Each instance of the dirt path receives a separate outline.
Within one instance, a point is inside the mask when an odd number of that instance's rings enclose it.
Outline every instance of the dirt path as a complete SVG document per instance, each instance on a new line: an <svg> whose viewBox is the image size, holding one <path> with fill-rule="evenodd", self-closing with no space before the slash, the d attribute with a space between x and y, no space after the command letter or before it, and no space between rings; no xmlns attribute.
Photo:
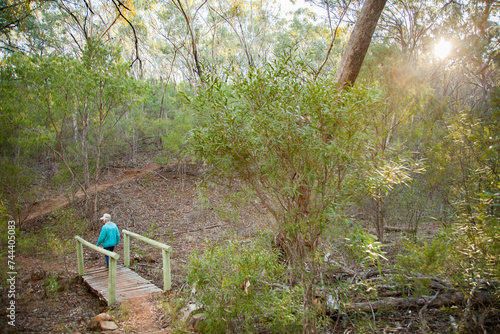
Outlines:
<svg viewBox="0 0 500 334"><path fill-rule="evenodd" d="M71 202L67 194L64 193L57 196L51 200L36 204L29 209L26 220L28 221L34 219L58 209L62 208L70 204ZM155 164L151 164L141 169L137 169L127 170L123 172L123 176L110 182L99 184L97 190L99 192L103 191L112 186L133 180L160 168L161 167ZM84 198L84 194L82 190L78 190L74 197L74 200L78 200ZM95 194L95 189L93 186L89 192L91 194Z"/></svg>
<svg viewBox="0 0 500 334"><path fill-rule="evenodd" d="M125 332L142 333L153 333L157 334L162 333L171 333L170 328L162 328L161 319L158 319L158 316L163 313L158 307L157 303L150 297L140 297L123 302L121 307L122 311L128 312L127 319L119 324L120 329L127 331Z"/></svg>

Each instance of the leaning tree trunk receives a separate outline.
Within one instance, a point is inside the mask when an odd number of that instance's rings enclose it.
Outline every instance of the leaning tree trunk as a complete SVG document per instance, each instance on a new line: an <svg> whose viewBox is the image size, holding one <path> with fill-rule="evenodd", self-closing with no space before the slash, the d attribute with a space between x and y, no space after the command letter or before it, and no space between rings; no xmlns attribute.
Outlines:
<svg viewBox="0 0 500 334"><path fill-rule="evenodd" d="M342 87L346 85L353 85L358 75L375 30L378 21L387 0L367 0L364 5L358 18L338 68L336 78L337 83Z"/></svg>

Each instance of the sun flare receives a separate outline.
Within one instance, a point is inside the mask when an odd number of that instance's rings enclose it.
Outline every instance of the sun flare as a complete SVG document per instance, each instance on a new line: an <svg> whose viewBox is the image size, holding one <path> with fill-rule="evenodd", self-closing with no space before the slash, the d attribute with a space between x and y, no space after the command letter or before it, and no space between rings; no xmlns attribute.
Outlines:
<svg viewBox="0 0 500 334"><path fill-rule="evenodd" d="M450 54L452 46L451 43L442 39L434 46L434 52L435 56L441 59L443 59L447 57Z"/></svg>

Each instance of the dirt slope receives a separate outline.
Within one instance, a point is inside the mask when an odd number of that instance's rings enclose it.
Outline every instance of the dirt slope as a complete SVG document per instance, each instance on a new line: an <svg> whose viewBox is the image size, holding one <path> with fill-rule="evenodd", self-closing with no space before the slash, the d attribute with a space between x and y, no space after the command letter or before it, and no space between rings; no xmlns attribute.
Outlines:
<svg viewBox="0 0 500 334"><path fill-rule="evenodd" d="M38 203L29 209L26 220L30 220L34 219L58 209L65 207L71 204L67 194L61 194L50 200L40 203ZM133 180L160 168L157 164L152 164L142 168L123 171L122 175L115 179L99 184L97 189L99 193L112 186ZM84 198L84 194L82 190L78 190L74 196L74 201L76 201ZM93 187L89 190L89 194L95 194L95 188Z"/></svg>

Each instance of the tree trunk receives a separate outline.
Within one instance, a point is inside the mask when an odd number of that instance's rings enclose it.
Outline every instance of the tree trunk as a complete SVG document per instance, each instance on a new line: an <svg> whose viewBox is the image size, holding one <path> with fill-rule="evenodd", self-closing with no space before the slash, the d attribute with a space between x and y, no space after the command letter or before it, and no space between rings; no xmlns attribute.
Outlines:
<svg viewBox="0 0 500 334"><path fill-rule="evenodd" d="M384 242L384 227L383 205L383 203L382 194L380 190L379 193L376 199L375 198L376 204L376 220L377 236L380 242Z"/></svg>
<svg viewBox="0 0 500 334"><path fill-rule="evenodd" d="M163 109L166 92L166 84L164 84L163 78L160 76L161 87L162 91L162 95L160 104L160 108L159 115L158 119L163 119Z"/></svg>
<svg viewBox="0 0 500 334"><path fill-rule="evenodd" d="M195 68L195 72L200 80L202 79L203 73L201 65L199 60L198 53L198 49L197 45L198 39L194 30L195 30L192 24L192 20L194 19L191 15L189 6L189 2L187 2L187 7L188 5L187 12L184 8L180 0L176 0L176 6L181 12L184 18L186 23L189 36L190 36ZM200 9L208 1L204 0L206 1L201 5L197 8Z"/></svg>
<svg viewBox="0 0 500 334"><path fill-rule="evenodd" d="M387 0L366 0L347 45L346 49L343 55L337 71L336 82L342 87L348 84L353 85L357 77L369 46L379 18Z"/></svg>
<svg viewBox="0 0 500 334"><path fill-rule="evenodd" d="M310 272L306 272L308 271L303 268L302 277L302 283L304 287L304 315L303 330L303 334L317 334L317 326L316 319L318 315L317 310L313 302L314 300L314 295L313 291L314 279L317 275L316 268L316 264L314 258L311 258L310 264L311 264Z"/></svg>

